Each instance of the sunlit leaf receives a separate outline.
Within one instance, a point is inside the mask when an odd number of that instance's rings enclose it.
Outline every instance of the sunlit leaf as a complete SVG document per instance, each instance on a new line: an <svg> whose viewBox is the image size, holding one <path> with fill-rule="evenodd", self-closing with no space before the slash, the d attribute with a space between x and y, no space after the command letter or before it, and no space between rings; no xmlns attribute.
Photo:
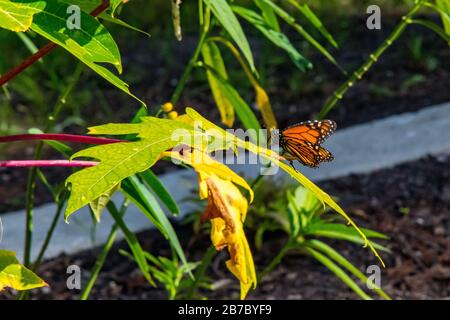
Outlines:
<svg viewBox="0 0 450 320"><path fill-rule="evenodd" d="M306 3L301 3L297 0L289 0L289 2L299 10L310 22L333 46L337 48L338 46L334 38L333 37L325 27L321 21Z"/></svg>
<svg viewBox="0 0 450 320"><path fill-rule="evenodd" d="M92 210L97 221L98 222L100 222L101 214L104 209L110 200L112 196L116 191L120 189L120 183L118 183L118 184L98 197L99 198L95 199L89 203L89 205Z"/></svg>
<svg viewBox="0 0 450 320"><path fill-rule="evenodd" d="M0 250L0 291L7 287L9 287L18 290L28 290L40 287L47 286L47 284L34 273L28 269L24 266L17 260L15 252L6 250Z"/></svg>
<svg viewBox="0 0 450 320"><path fill-rule="evenodd" d="M131 124L109 124L90 128L89 134L123 135L130 134L138 134L139 141L118 143L96 146L82 150L74 154L71 158L86 157L100 160L99 165L81 170L73 174L66 180L66 184L71 185L71 193L65 215L66 219L75 211L97 198L109 190L122 180L138 172L144 171L151 167L157 160L162 152L179 144L179 140L173 139L172 134L175 130L182 130L189 138L192 134L188 125L175 121L150 117L145 117L141 123Z"/></svg>
<svg viewBox="0 0 450 320"><path fill-rule="evenodd" d="M294 63L300 70L304 71L308 69L312 68L312 63L304 57L297 51L288 38L285 34L274 29L268 24L264 20L259 14L249 9L243 7L237 6L232 6L233 10L239 15L245 19L261 32L264 36L274 44L285 51L289 56Z"/></svg>
<svg viewBox="0 0 450 320"><path fill-rule="evenodd" d="M230 35L242 52L246 59L252 70L255 71L255 68L252 53L247 39L240 25L238 20L234 14L226 0L204 0L205 3L210 7L212 11L224 28Z"/></svg>
<svg viewBox="0 0 450 320"><path fill-rule="evenodd" d="M218 109L220 113L222 122L229 127L232 127L234 123L234 108L231 102L228 98L226 93L227 91L222 84L211 70L206 69L207 78L215 101ZM204 61L207 65L214 66L215 71L224 79L228 79L228 77L224 63L219 49L214 43L210 42L206 42L202 48L202 54Z"/></svg>

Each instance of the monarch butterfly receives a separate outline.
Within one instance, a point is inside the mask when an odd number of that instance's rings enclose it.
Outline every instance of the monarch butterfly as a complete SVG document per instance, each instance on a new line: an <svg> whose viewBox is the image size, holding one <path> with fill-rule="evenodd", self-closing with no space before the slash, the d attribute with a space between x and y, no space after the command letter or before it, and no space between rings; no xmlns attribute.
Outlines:
<svg viewBox="0 0 450 320"><path fill-rule="evenodd" d="M304 165L311 167L318 167L321 162L332 161L334 158L331 152L321 146L325 139L329 137L336 129L337 126L335 122L331 120L323 120L321 121L315 120L298 123L283 130L279 134L279 143L283 150L288 155L284 157L290 162L293 167L293 160L297 160Z"/></svg>

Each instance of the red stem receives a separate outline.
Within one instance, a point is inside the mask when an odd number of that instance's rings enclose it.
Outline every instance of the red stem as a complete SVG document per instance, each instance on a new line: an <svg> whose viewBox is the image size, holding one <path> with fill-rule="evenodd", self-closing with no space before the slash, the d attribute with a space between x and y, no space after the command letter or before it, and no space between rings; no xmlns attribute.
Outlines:
<svg viewBox="0 0 450 320"><path fill-rule="evenodd" d="M7 161L0 161L0 167L90 167L94 166L98 164L98 162L92 161L81 161L77 160L73 161L67 160L11 160Z"/></svg>
<svg viewBox="0 0 450 320"><path fill-rule="evenodd" d="M0 87L2 86L29 67L30 66L57 47L59 46L53 42L49 42L35 53L24 60L23 60L21 64L10 70L0 77ZM89 14L95 17L104 11L109 7L109 0L105 0Z"/></svg>
<svg viewBox="0 0 450 320"><path fill-rule="evenodd" d="M94 144L106 144L122 142L129 142L125 140L107 138L86 136L70 134L21 134L19 135L0 136L0 143L17 141L40 140L47 140L64 141L81 143Z"/></svg>

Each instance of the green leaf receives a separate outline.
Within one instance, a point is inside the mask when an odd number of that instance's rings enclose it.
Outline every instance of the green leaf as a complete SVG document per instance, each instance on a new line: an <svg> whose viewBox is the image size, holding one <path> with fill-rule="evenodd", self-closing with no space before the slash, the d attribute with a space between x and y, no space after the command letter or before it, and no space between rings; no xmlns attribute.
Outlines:
<svg viewBox="0 0 450 320"><path fill-rule="evenodd" d="M447 0L436 0L436 6L441 16L441 17L444 27L446 34L450 36L450 2Z"/></svg>
<svg viewBox="0 0 450 320"><path fill-rule="evenodd" d="M421 25L426 27L433 31L437 34L445 41L446 41L449 46L450 46L450 34L448 34L439 26L433 22L421 19L412 19L411 22L412 23Z"/></svg>
<svg viewBox="0 0 450 320"><path fill-rule="evenodd" d="M110 14L103 12L97 17L107 21L124 27L144 34L150 37L150 34L136 27L131 25L120 19L114 16L114 12L117 6L123 0L116 0L118 4L114 5L113 2L110 2ZM102 0L58 0L64 2L70 4L78 5L83 12L89 13L91 12L102 3Z"/></svg>
<svg viewBox="0 0 450 320"><path fill-rule="evenodd" d="M368 278L349 261L337 251L325 243L321 241L317 240L308 240L305 244L324 253L337 262L358 278L358 279L364 283L368 283ZM380 288L376 287L374 283L374 290L381 296L385 299L390 300L392 299Z"/></svg>
<svg viewBox="0 0 450 320"><path fill-rule="evenodd" d="M31 26L33 19L34 15L40 12L44 9L46 5L46 1L34 1L28 5L24 5L19 2L13 2L9 0L0 0L0 27L11 30L17 32L23 32L28 30Z"/></svg>
<svg viewBox="0 0 450 320"><path fill-rule="evenodd" d="M312 248L306 246L304 249L313 257L325 266L331 271L364 300L374 300L362 290L355 281L346 274L342 268L337 265L330 259L318 251Z"/></svg>
<svg viewBox="0 0 450 320"><path fill-rule="evenodd" d="M15 22L15 31L24 31L30 29L64 48L112 84L144 104L144 103L130 92L127 84L106 68L100 63L108 63L113 65L120 74L122 72L122 68L119 50L114 40L105 27L96 19L84 11L80 11L80 29L75 28L70 29L67 25L69 15L67 11L69 4L55 1L45 2L47 1L17 0L12 5L12 1L0 0L0 18L3 13L5 20L1 19L0 26L12 29L11 19L16 18L16 15L24 12L22 19Z"/></svg>
<svg viewBox="0 0 450 320"><path fill-rule="evenodd" d="M106 206L112 217L123 233L128 244L139 267L144 276L148 281L151 285L156 286L151 276L148 271L148 266L147 261L145 257L145 252L142 248L135 234L129 230L124 221L120 213L113 202L108 202Z"/></svg>
<svg viewBox="0 0 450 320"><path fill-rule="evenodd" d="M124 3L124 0L110 0L111 15L115 15L114 14L118 7L123 1Z"/></svg>
<svg viewBox="0 0 450 320"><path fill-rule="evenodd" d="M234 123L234 109L232 104L225 94L221 85L214 75L210 70L206 69L207 78L216 104L221 116L221 122L230 127L232 127ZM228 77L224 63L219 49L214 43L209 41L205 43L202 48L202 54L205 64L209 65L214 67L218 75L219 75L224 79L228 79Z"/></svg>
<svg viewBox="0 0 450 320"><path fill-rule="evenodd" d="M157 160L162 152L167 150L178 144L179 140L172 137L172 133L177 130L182 130L189 138L191 134L190 126L177 121L144 116L143 122L134 124L109 124L90 128L89 134L119 135L138 134L139 141L116 143L92 147L79 151L70 158L86 157L100 160L99 165L81 170L71 175L66 181L66 185L71 185L71 193L65 213L66 221L72 213L100 196L109 190L122 180L138 172L142 172L150 168Z"/></svg>
<svg viewBox="0 0 450 320"><path fill-rule="evenodd" d="M245 19L261 32L265 37L277 46L285 51L289 56L294 63L300 70L304 71L308 69L312 68L312 63L302 56L295 48L285 34L275 30L268 24L264 20L262 16L255 12L246 8L238 6L232 6L233 11Z"/></svg>
<svg viewBox="0 0 450 320"><path fill-rule="evenodd" d="M299 211L294 197L290 191L289 189L287 193L288 203L288 214L290 230L290 237L293 238L297 236L300 230Z"/></svg>
<svg viewBox="0 0 450 320"><path fill-rule="evenodd" d="M265 21L269 24L271 28L279 32L280 28L277 17L272 7L271 7L264 2L260 0L254 0L255 4L259 7L262 13L262 15Z"/></svg>
<svg viewBox="0 0 450 320"><path fill-rule="evenodd" d="M15 252L6 250L0 250L0 291L7 287L9 287L18 290L28 290L40 287L47 286L47 284L34 273L21 264L16 257Z"/></svg>
<svg viewBox="0 0 450 320"><path fill-rule="evenodd" d="M187 261L176 233L169 220L159 205L156 199L136 177L130 177L125 181L124 188L125 192L130 198L155 225L168 240L184 265L187 265Z"/></svg>
<svg viewBox="0 0 450 320"><path fill-rule="evenodd" d="M292 5L297 8L324 37L336 48L338 48L338 45L331 34L330 34L321 21L305 2L304 4L299 4L298 0L289 0Z"/></svg>
<svg viewBox="0 0 450 320"><path fill-rule="evenodd" d="M261 128L258 120L248 104L244 100L230 82L219 75L217 71L211 66L205 65L208 71L210 72L223 96L230 102L234 109L238 117L246 129L250 129L249 133L252 141L258 141L258 136L257 134Z"/></svg>
<svg viewBox="0 0 450 320"><path fill-rule="evenodd" d="M180 213L178 205L169 192L158 177L154 174L152 170L149 169L139 174L139 176L154 192L161 200L170 211L172 214L176 215Z"/></svg>
<svg viewBox="0 0 450 320"><path fill-rule="evenodd" d="M101 214L103 210L106 206L115 192L120 189L120 183L118 183L118 184L92 201L88 204L93 212L97 222L100 222Z"/></svg>
<svg viewBox="0 0 450 320"><path fill-rule="evenodd" d="M326 58L340 69L343 70L339 65L332 55L300 25L296 22L295 18L288 13L276 4L269 0L260 0L267 4L267 5L271 6L277 15L293 28L302 36L312 45L323 54Z"/></svg>
<svg viewBox="0 0 450 320"><path fill-rule="evenodd" d="M312 235L330 238L335 239L339 239L348 241L359 244L364 244L364 241L355 229L341 224L331 223L324 223L317 222L309 224L305 231L304 231L306 235ZM368 238L373 238L388 239L387 236L372 230L360 228L361 232ZM391 252L389 249L377 243L371 242L376 249L387 252Z"/></svg>
<svg viewBox="0 0 450 320"><path fill-rule="evenodd" d="M234 14L226 0L203 0L205 3L212 11L216 17L235 42L242 52L253 72L255 72L254 62L250 46L246 37L238 20Z"/></svg>

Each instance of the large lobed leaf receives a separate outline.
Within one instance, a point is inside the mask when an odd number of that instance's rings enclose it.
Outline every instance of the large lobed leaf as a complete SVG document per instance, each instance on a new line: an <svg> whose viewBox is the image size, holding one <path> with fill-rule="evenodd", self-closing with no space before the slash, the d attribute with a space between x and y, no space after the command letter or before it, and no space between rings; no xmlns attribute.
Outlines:
<svg viewBox="0 0 450 320"><path fill-rule="evenodd" d="M157 160L161 153L177 145L179 141L171 136L175 130L180 129L190 136L190 126L181 122L151 117L145 117L141 123L131 124L109 124L88 129L90 134L117 135L138 134L139 141L127 142L96 146L82 150L73 155L72 158L85 157L101 160L97 166L79 171L73 174L67 179L66 184L71 184L71 193L65 213L66 220L72 213L107 192L124 179L138 172L144 171L151 167ZM179 139L184 138L179 135Z"/></svg>
<svg viewBox="0 0 450 320"><path fill-rule="evenodd" d="M0 0L0 26L7 29L18 32L30 29L53 42L64 48L109 82L136 99L143 103L129 91L128 85L101 64L106 63L112 64L120 74L122 71L122 67L120 54L117 45L112 37L105 27L95 18L88 13L80 10L80 29L75 28L71 29L67 26L68 19L70 15L67 10L70 4L57 1L31 0Z"/></svg>

